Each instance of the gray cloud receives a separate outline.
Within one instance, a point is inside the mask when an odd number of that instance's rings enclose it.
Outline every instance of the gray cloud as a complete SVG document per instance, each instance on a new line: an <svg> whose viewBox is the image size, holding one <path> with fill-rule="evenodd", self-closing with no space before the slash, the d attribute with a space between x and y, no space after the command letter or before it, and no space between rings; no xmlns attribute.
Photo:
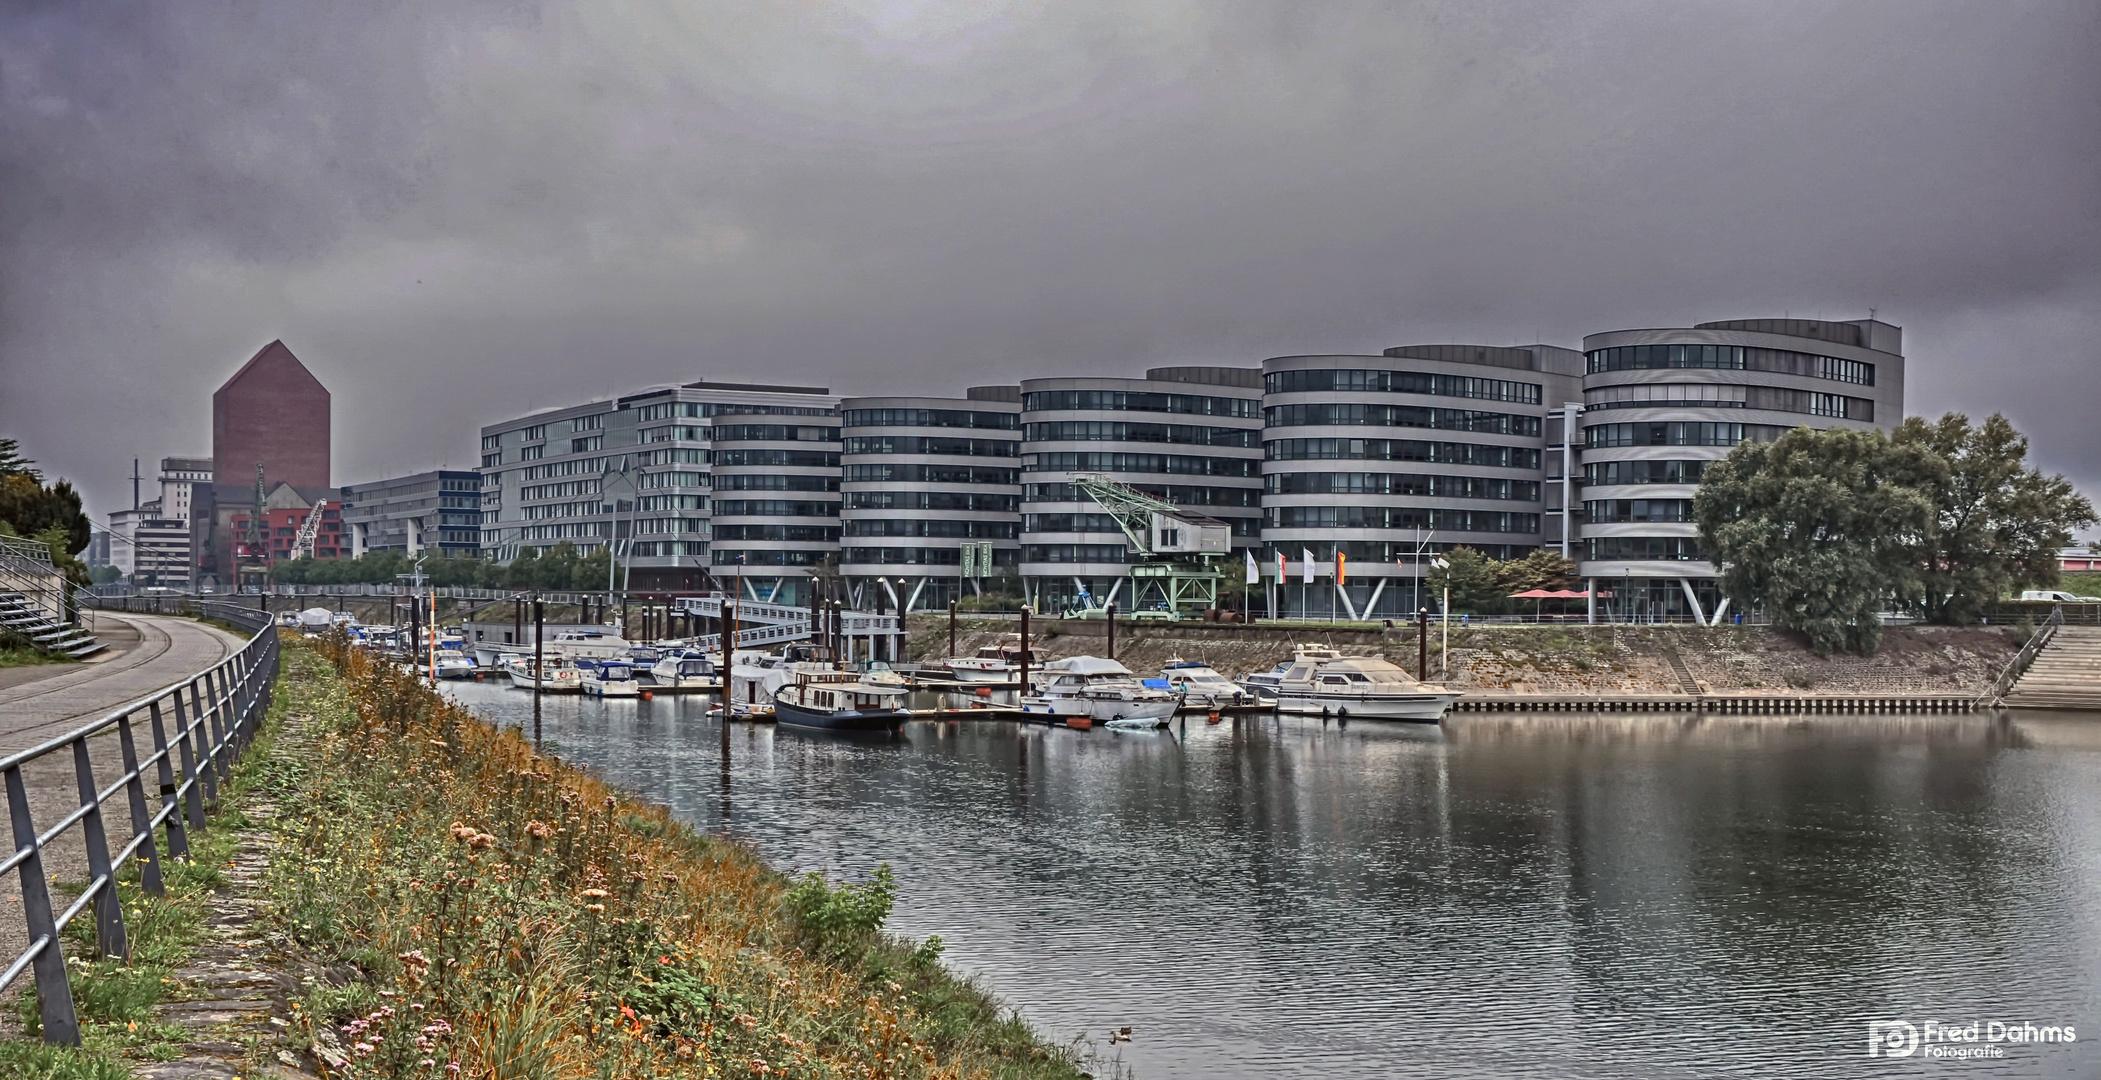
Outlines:
<svg viewBox="0 0 2101 1080"><path fill-rule="evenodd" d="M2101 430L2090 422L2101 332L2101 14L2089 5L1990 3L1470 5L893 1L831 4L419 5L80 4L13 6L0 15L0 426L112 509L130 458L206 449L209 391L260 343L281 335L336 393L337 472L344 482L475 456L474 427L529 407L702 375L809 381L853 392L936 390L981 381L1436 340L1577 343L1585 332L1754 315L1881 316L1907 327L1912 410L2006 411L2034 436L2039 460L2101 490Z"/></svg>

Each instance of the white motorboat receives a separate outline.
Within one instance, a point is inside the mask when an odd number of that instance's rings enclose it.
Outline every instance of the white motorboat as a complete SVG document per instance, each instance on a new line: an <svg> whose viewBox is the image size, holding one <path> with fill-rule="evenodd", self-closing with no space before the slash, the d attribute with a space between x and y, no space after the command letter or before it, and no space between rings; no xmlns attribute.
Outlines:
<svg viewBox="0 0 2101 1080"><path fill-rule="evenodd" d="M871 685L902 690L910 688L910 681L906 676L893 670L888 663L881 661L871 661L866 664L862 673L862 681Z"/></svg>
<svg viewBox="0 0 2101 1080"><path fill-rule="evenodd" d="M581 690L581 670L559 659L550 658L545 661L544 668L539 674L539 688L542 693L575 693ZM529 690L535 687L534 661L530 657L510 660L505 666L514 686Z"/></svg>
<svg viewBox="0 0 2101 1080"><path fill-rule="evenodd" d="M1313 657L1319 659L1340 659L1342 654L1330 647L1313 644L1300 644L1294 651L1293 658L1279 663L1269 672L1251 672L1237 680L1237 684L1245 690L1257 701L1272 702L1278 698L1277 688L1284 674L1302 657Z"/></svg>
<svg viewBox="0 0 2101 1080"><path fill-rule="evenodd" d="M474 661L459 650L446 648L438 650L433 657L432 665L438 678L444 679L457 678L472 678L476 673L476 666Z"/></svg>
<svg viewBox="0 0 2101 1080"><path fill-rule="evenodd" d="M585 666L580 664L581 673L577 683L586 695L605 697L638 697L642 691L633 665L625 660L600 660Z"/></svg>
<svg viewBox="0 0 2101 1080"><path fill-rule="evenodd" d="M1022 713L1057 718L1086 717L1103 723L1122 719L1163 721L1172 716L1180 700L1169 692L1148 688L1127 668L1116 661L1088 656L1080 656L1050 662L1044 669L1038 693L1021 698Z"/></svg>
<svg viewBox="0 0 2101 1080"><path fill-rule="evenodd" d="M1252 695L1205 663L1198 661L1186 661L1174 656L1161 670L1161 676L1169 682L1170 689L1180 695L1186 704L1206 706L1235 705L1245 703Z"/></svg>
<svg viewBox="0 0 2101 1080"><path fill-rule="evenodd" d="M571 627L551 631L543 640L540 650L543 656L570 659L629 659L629 651L636 645L618 634L596 629ZM488 665L500 664L513 657L531 657L535 650L531 643L499 643L479 640L471 646L478 662Z"/></svg>
<svg viewBox="0 0 2101 1080"><path fill-rule="evenodd" d="M648 670L655 685L674 688L698 688L713 689L721 687L721 680L714 663L706 654L697 650L673 650L665 653Z"/></svg>
<svg viewBox="0 0 2101 1080"><path fill-rule="evenodd" d="M1462 694L1415 680L1405 669L1382 659L1369 657L1325 656L1301 651L1278 682L1278 711L1350 718L1370 718L1438 722Z"/></svg>
<svg viewBox="0 0 2101 1080"><path fill-rule="evenodd" d="M971 657L953 657L945 660L942 665L957 682L1005 684L1017 681L1023 652L1019 634L1012 634L998 644L981 648ZM1037 666L1032 654L1029 658L1032 667Z"/></svg>

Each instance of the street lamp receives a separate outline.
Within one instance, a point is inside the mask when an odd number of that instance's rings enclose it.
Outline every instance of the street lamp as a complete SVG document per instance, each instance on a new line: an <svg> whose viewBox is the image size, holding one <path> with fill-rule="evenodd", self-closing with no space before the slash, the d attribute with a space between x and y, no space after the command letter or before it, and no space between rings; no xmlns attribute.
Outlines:
<svg viewBox="0 0 2101 1080"><path fill-rule="evenodd" d="M1441 676L1448 680L1449 676L1449 562L1441 556L1433 556L1429 563L1432 568L1446 572L1443 584L1443 596L1441 606L1442 615Z"/></svg>

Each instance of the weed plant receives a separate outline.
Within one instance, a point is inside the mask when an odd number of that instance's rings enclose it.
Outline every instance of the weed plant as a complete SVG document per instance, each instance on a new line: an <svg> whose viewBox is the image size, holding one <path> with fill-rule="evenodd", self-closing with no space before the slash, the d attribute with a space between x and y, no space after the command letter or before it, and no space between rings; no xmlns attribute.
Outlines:
<svg viewBox="0 0 2101 1080"><path fill-rule="evenodd" d="M694 830L449 704L399 670L327 640L288 650L284 693L317 719L316 745L292 766L277 828L288 834L268 872L274 919L335 978L314 983L301 1012L333 1062L331 1075L549 1080L590 1077L1078 1077L1075 1051L1042 1043L1021 1020L940 965L938 939L914 946L881 931L896 888L886 868L864 883L834 887L813 876L795 882L771 870L747 848Z"/></svg>

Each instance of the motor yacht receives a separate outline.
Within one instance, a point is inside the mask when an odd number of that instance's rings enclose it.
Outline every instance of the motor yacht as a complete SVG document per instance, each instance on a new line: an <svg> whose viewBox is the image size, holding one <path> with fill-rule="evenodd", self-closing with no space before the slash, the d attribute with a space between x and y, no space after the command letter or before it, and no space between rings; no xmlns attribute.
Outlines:
<svg viewBox="0 0 2101 1080"><path fill-rule="evenodd" d="M1004 684L1016 682L1023 655L1020 634L1012 634L997 644L979 648L974 656L947 658L942 665L954 679L959 682ZM1029 658L1031 668L1038 666L1032 654Z"/></svg>
<svg viewBox="0 0 2101 1080"><path fill-rule="evenodd" d="M1146 687L1125 665L1115 661L1086 655L1050 662L1044 669L1037 693L1021 698L1022 713L1055 718L1086 717L1094 721L1165 719L1171 717L1180 702L1174 694Z"/></svg>
<svg viewBox="0 0 2101 1080"><path fill-rule="evenodd" d="M456 649L444 648L439 650L434 654L432 665L437 677L443 679L473 678L478 670L473 659Z"/></svg>
<svg viewBox="0 0 2101 1080"><path fill-rule="evenodd" d="M1415 680L1406 670L1383 659L1368 657L1316 657L1302 652L1280 679L1277 690L1279 711L1289 713L1437 722L1462 694Z"/></svg>
<svg viewBox="0 0 2101 1080"><path fill-rule="evenodd" d="M716 689L723 684L713 661L700 650L681 650L666 651L648 670L655 685L674 688L693 688Z"/></svg>
<svg viewBox="0 0 2101 1080"><path fill-rule="evenodd" d="M1249 691L1231 681L1207 664L1173 656L1161 670L1161 676L1166 680L1171 691L1180 695L1187 704L1207 706L1236 705L1244 703L1252 697Z"/></svg>
<svg viewBox="0 0 2101 1080"><path fill-rule="evenodd" d="M574 666L560 659L548 658L538 674L538 689L543 693L575 693L580 691L582 672ZM529 690L534 689L536 680L535 663L530 657L512 659L504 666L514 686Z"/></svg>
<svg viewBox="0 0 2101 1080"><path fill-rule="evenodd" d="M1251 672L1238 679L1236 683L1258 701L1273 702L1278 698L1277 688L1284 674L1301 658L1310 657L1321 660L1341 658L1341 653L1329 647L1315 644L1301 644L1295 648L1292 658L1279 663L1270 672Z"/></svg>
<svg viewBox="0 0 2101 1080"><path fill-rule="evenodd" d="M774 715L778 725L839 732L897 731L912 715L903 707L905 687L870 683L861 673L841 671L800 671L773 695Z"/></svg>

